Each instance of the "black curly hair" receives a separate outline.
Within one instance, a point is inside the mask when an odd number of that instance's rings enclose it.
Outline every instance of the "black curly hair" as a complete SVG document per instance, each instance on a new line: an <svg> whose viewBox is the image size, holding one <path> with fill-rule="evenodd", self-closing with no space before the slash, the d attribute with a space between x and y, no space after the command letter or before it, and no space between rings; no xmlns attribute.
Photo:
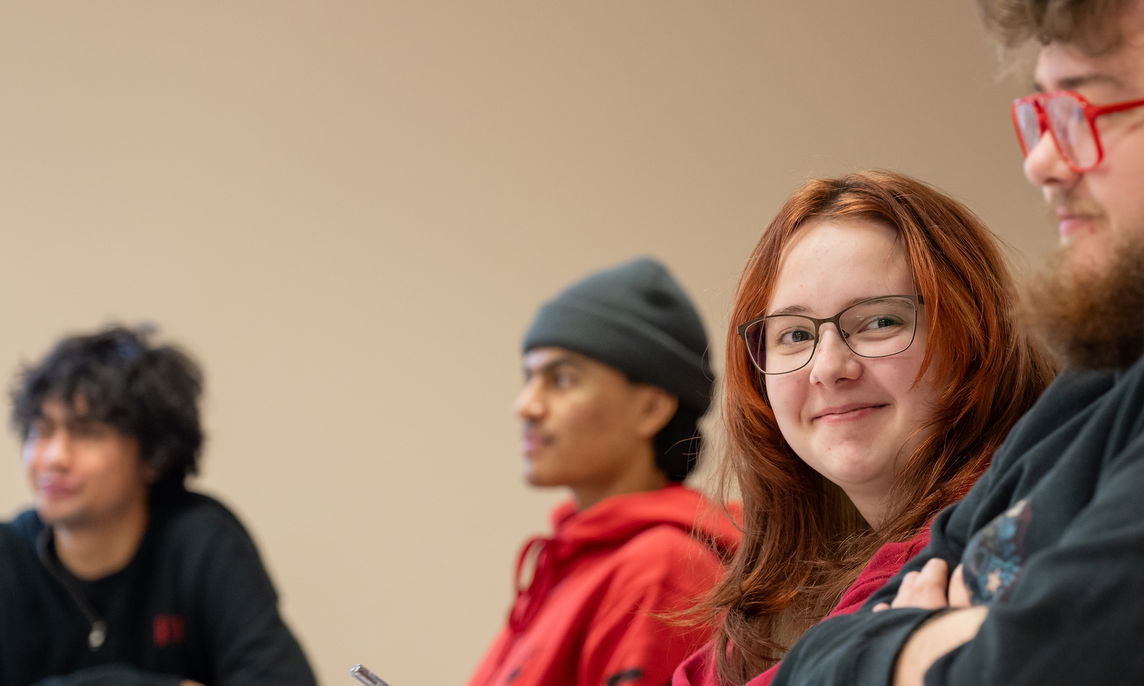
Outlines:
<svg viewBox="0 0 1144 686"><path fill-rule="evenodd" d="M114 326L86 335L72 335L61 340L39 363L22 368L10 393L13 403L10 423L24 441L42 415L45 402L60 401L72 416L105 423L139 442L140 457L153 473L152 493L183 488L187 476L196 474L204 436L200 423L199 403L204 381L198 364L178 347L150 344L154 328Z"/></svg>

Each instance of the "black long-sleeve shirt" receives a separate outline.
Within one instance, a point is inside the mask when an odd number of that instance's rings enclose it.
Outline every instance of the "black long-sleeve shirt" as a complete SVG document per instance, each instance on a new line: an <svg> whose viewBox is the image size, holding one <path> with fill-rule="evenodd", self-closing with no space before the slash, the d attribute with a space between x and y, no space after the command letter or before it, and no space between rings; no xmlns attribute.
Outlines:
<svg viewBox="0 0 1144 686"><path fill-rule="evenodd" d="M34 511L25 512L10 524L0 524L0 686L176 686L181 679L191 679L209 686L313 686L315 680L303 652L277 611L277 596L253 542L237 518L219 502L200 494L181 492L152 507L145 537L128 566L106 578L87 583L74 578L59 564L51 544L51 536Z"/></svg>
<svg viewBox="0 0 1144 686"><path fill-rule="evenodd" d="M831 619L810 630L789 652L774 682L775 686L796 684L885 685L891 683L896 657L905 640L932 612L906 609L872 613L873 604L894 599L903 574L921 568L930 557L946 559L951 571L961 562L974 604L987 604L990 611L975 638L937 661L926 674L926 686L964 684L969 685L1144 684L1144 541L1144 358L1125 372L1068 373L1059 378L1014 428L989 469L964 500L939 514L932 527L930 544L856 614Z"/></svg>

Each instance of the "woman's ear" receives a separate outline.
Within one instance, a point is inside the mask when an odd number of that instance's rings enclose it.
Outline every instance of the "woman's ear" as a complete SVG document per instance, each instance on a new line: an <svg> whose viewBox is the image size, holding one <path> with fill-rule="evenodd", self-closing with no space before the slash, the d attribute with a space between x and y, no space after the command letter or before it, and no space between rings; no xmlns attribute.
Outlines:
<svg viewBox="0 0 1144 686"><path fill-rule="evenodd" d="M660 387L652 385L645 385L643 389L643 398L639 420L638 429L641 437L651 439L662 430L675 414L679 404L678 398Z"/></svg>

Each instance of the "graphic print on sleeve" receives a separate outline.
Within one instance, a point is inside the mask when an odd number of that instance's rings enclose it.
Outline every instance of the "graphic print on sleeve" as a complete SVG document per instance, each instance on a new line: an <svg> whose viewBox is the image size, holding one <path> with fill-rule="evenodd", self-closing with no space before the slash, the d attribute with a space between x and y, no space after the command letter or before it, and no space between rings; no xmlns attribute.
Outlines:
<svg viewBox="0 0 1144 686"><path fill-rule="evenodd" d="M1025 563L1025 535L1032 520L1033 512L1026 498L1016 503L975 534L970 540L963 556L964 580L971 593L973 604L983 604L1003 599L1020 575Z"/></svg>

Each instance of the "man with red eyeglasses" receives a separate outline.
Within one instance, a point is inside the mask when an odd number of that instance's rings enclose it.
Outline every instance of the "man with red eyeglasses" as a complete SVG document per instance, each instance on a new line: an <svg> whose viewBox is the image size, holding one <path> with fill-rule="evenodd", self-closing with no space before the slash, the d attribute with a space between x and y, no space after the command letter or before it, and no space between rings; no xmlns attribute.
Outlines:
<svg viewBox="0 0 1144 686"><path fill-rule="evenodd" d="M832 619L808 631L787 656L773 684L975 684L1144 684L1144 499L1144 195L1144 0L978 0L988 24L1008 49L1039 41L1033 94L1014 101L1011 112L1028 179L1041 189L1060 236L1060 249L1046 273L1030 290L1032 322L1058 350L1066 370L1013 430L986 473L964 500L941 513L932 526L930 544L856 614Z"/></svg>

